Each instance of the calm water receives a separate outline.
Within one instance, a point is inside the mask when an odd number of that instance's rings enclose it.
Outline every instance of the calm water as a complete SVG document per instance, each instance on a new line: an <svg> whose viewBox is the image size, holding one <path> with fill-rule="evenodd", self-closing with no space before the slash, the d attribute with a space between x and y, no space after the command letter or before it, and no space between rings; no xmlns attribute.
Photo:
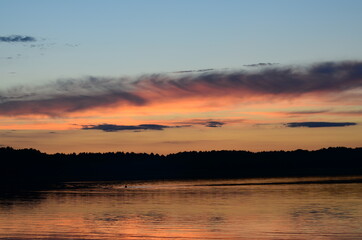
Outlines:
<svg viewBox="0 0 362 240"><path fill-rule="evenodd" d="M94 182L84 183L69 183L62 189L26 193L0 197L0 239L152 239L256 239L260 240L281 239L326 239L330 240L345 239L362 239L362 183L345 182L333 183L317 182L325 179L309 178L297 179L266 179L202 181L184 181L105 183Z"/></svg>

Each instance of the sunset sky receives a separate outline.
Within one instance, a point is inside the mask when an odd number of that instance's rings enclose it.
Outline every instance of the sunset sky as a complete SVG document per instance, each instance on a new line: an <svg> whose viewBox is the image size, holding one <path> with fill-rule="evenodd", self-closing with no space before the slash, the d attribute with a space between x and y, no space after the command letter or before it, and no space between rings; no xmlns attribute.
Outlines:
<svg viewBox="0 0 362 240"><path fill-rule="evenodd" d="M311 0L297 1L283 0L225 1L201 0L165 1L71 0L56 1L38 0L1 0L0 5L0 146L10 146L16 148L35 148L48 153L63 152L106 152L111 151L167 153L196 150L248 150L252 151L273 150L316 149L335 146L362 147L362 13L362 0Z"/></svg>

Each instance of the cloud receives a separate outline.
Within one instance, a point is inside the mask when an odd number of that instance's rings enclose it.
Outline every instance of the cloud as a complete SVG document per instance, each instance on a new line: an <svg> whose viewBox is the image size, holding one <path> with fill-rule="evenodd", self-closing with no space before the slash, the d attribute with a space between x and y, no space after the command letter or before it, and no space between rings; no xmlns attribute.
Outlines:
<svg viewBox="0 0 362 240"><path fill-rule="evenodd" d="M352 126L357 125L357 123L349 122L292 122L290 123L286 123L285 126L288 127L292 128L301 127L313 128L328 127L339 127Z"/></svg>
<svg viewBox="0 0 362 240"><path fill-rule="evenodd" d="M91 77L84 80L67 80L59 81L46 85L35 87L29 87L21 86L10 89L4 92L0 92L0 114L8 116L27 115L46 115L54 117L66 115L68 113L77 112L100 107L110 107L116 105L144 105L147 101L141 97L131 92L125 84L126 79L116 79L94 78Z"/></svg>
<svg viewBox="0 0 362 240"><path fill-rule="evenodd" d="M35 42L36 40L36 38L29 36L15 35L11 35L9 36L0 36L0 42L6 42L10 43L19 42Z"/></svg>
<svg viewBox="0 0 362 240"><path fill-rule="evenodd" d="M153 100L160 97L173 99L177 98L194 97L203 98L210 97L214 98L227 97L232 97L246 100L251 96L263 97L268 100L271 97L289 99L299 97L305 94L313 94L319 96L334 93L338 93L362 88L362 62L341 62L337 63L321 63L306 67L278 67L264 68L257 71L242 71L208 72L201 74L188 75L175 78L165 75L153 75L141 77L133 84L141 90L153 91L159 95L151 95Z"/></svg>
<svg viewBox="0 0 362 240"><path fill-rule="evenodd" d="M335 111L326 109L323 109L319 110L313 110L297 111L293 111L279 112L280 114L293 115L314 115L318 114L333 115L362 115L362 110L358 110L340 111Z"/></svg>
<svg viewBox="0 0 362 240"><path fill-rule="evenodd" d="M349 97L359 101L362 96L357 90L362 90L362 62L326 62L304 67L277 67L263 68L257 71L214 71L182 75L156 74L130 78L123 77L117 78L90 77L76 80L72 79L59 81L39 86L19 86L0 92L0 115L5 116L32 115L65 116L70 113L85 111L96 108L120 107L129 105L136 106L142 106L186 99L221 100L225 98L231 98L239 104L245 101L249 101L251 97L257 97L262 101L266 101L282 99L291 99L301 97L306 94L333 99L339 96L339 102ZM355 93L350 93L352 89Z"/></svg>
<svg viewBox="0 0 362 240"><path fill-rule="evenodd" d="M343 115L362 115L362 110L356 110L354 111L340 111L332 112L332 114Z"/></svg>
<svg viewBox="0 0 362 240"><path fill-rule="evenodd" d="M258 63L256 64L252 64L244 65L242 66L251 67L262 67L276 65L279 63Z"/></svg>
<svg viewBox="0 0 362 240"><path fill-rule="evenodd" d="M183 124L183 126L204 125L202 126L209 127L221 127L227 123L224 120L223 122L210 119L191 119L183 121L175 123L178 124ZM237 121L240 122L240 121L241 120Z"/></svg>
<svg viewBox="0 0 362 240"><path fill-rule="evenodd" d="M131 130L135 131L146 130L163 130L166 128L170 128L170 126L161 125L155 124L151 124L131 125L123 125L105 124L102 124L98 125L83 125L82 128L84 130L101 130L107 132L113 132Z"/></svg>
<svg viewBox="0 0 362 240"><path fill-rule="evenodd" d="M208 127L220 127L224 125L226 123L215 121L208 121L210 122L206 122L205 126Z"/></svg>
<svg viewBox="0 0 362 240"><path fill-rule="evenodd" d="M175 73L197 73L211 71L215 70L211 68L210 68L209 69L205 69L193 70L187 70L172 72Z"/></svg>
<svg viewBox="0 0 362 240"><path fill-rule="evenodd" d="M300 115L305 115L316 114L327 113L331 111L329 110L308 110L304 111L297 111L283 112L287 114Z"/></svg>

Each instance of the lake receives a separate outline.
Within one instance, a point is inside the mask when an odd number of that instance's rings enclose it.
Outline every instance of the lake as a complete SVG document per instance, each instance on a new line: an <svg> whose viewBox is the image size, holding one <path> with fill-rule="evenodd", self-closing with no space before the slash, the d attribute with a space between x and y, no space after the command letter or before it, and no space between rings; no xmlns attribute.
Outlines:
<svg viewBox="0 0 362 240"><path fill-rule="evenodd" d="M66 183L51 190L32 191L7 194L2 194L0 198L0 239L57 239L123 239L127 240L136 239L228 239L263 240L304 239L329 240L362 239L362 188L361 177L335 177L333 178L283 178L261 179L207 180L177 181L89 182Z"/></svg>

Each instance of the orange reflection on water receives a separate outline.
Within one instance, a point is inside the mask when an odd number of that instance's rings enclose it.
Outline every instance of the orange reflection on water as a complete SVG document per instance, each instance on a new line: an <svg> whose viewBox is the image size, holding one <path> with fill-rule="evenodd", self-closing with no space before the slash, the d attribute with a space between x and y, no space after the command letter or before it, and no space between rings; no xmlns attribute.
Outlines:
<svg viewBox="0 0 362 240"><path fill-rule="evenodd" d="M127 183L129 188L124 188L124 183L69 183L66 189L33 193L31 196L18 197L11 200L2 198L0 202L0 239L145 239L260 239L264 240L281 239L323 239L327 240L360 239L362 232L360 225L362 218L362 183L317 184L320 179L302 179L279 179L200 181L136 182ZM286 184L286 182L300 182L297 184ZM307 180L309 184L301 184Z"/></svg>

